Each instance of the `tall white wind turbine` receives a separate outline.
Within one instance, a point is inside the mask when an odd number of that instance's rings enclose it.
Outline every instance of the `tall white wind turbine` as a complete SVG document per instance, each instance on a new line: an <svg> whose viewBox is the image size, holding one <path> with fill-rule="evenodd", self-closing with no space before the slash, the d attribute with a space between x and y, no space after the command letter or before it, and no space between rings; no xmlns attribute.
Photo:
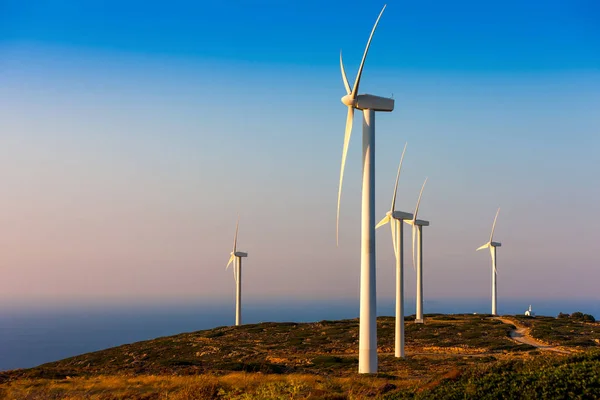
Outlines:
<svg viewBox="0 0 600 400"><path fill-rule="evenodd" d="M242 268L242 258L247 257L249 253L237 251L237 240L239 224L239 216L236 225L236 229L235 233L233 246L233 250L230 254L230 257L226 269L233 263L234 263L233 269L234 279L236 283L236 314L235 325L238 326L242 324L241 315L241 298L242 294L241 290Z"/></svg>
<svg viewBox="0 0 600 400"><path fill-rule="evenodd" d="M369 94L358 94L359 86L364 65L371 41L382 14L386 7L384 6L378 17L372 30L366 46L354 85L351 90L345 71L340 52L340 63L342 78L347 93L341 100L348 108L339 182L336 227L336 242L339 242L339 223L340 203L344 170L353 121L354 109L360 109L363 113L363 163L361 237L361 268L360 303L359 360L359 373L377 373L377 367L376 294L375 225L375 111L391 112L394 108L394 100Z"/></svg>
<svg viewBox="0 0 600 400"><path fill-rule="evenodd" d="M489 248L491 256L492 262L492 315L497 315L497 282L496 278L497 272L496 264L497 260L496 255L496 247L500 247L502 243L493 241L493 237L496 223L500 208L498 208L493 224L491 233L489 241L485 244L479 247L477 251L487 248Z"/></svg>
<svg viewBox="0 0 600 400"><path fill-rule="evenodd" d="M395 326L395 357L405 357L404 346L405 341L404 336L404 296L403 292L404 282L404 275L403 271L404 267L403 244L403 220L413 220L413 214L395 210L395 204L396 200L398 183L406 147L405 145L401 158L397 174L390 211L387 212L385 217L377 224L376 229L390 222L392 241L396 262L396 296L395 311L396 315Z"/></svg>
<svg viewBox="0 0 600 400"><path fill-rule="evenodd" d="M412 219L403 221L412 226L412 244L413 268L415 268L415 239L419 240L418 241L416 263L417 284L416 287L416 314L415 323L423 323L423 255L422 250L423 226L429 226L429 222L424 220L417 219L420 202L427 179L426 178L421 189L413 217Z"/></svg>

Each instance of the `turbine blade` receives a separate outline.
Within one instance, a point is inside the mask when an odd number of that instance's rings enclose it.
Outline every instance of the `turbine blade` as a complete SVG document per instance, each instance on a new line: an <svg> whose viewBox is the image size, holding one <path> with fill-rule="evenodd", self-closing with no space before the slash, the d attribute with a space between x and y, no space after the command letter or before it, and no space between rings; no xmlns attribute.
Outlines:
<svg viewBox="0 0 600 400"><path fill-rule="evenodd" d="M234 238L233 249L233 253L235 253L236 252L237 240L239 224L239 214L238 217L236 224L236 230Z"/></svg>
<svg viewBox="0 0 600 400"><path fill-rule="evenodd" d="M235 283L237 284L238 278L238 263L234 263L234 267L232 268L233 272L234 278Z"/></svg>
<svg viewBox="0 0 600 400"><path fill-rule="evenodd" d="M413 266L413 270L416 271L415 256L415 248L416 232L417 226L413 224L412 227L412 254Z"/></svg>
<svg viewBox="0 0 600 400"><path fill-rule="evenodd" d="M228 269L230 265L234 260L235 256L234 257L234 253L232 253L227 264L226 269Z"/></svg>
<svg viewBox="0 0 600 400"><path fill-rule="evenodd" d="M342 158L341 165L339 186L338 193L337 211L336 226L336 245L339 245L339 225L340 205L342 189L343 178L346 160L348 148L352 130L354 111L354 107L348 107L348 111L346 125L343 148Z"/></svg>
<svg viewBox="0 0 600 400"><path fill-rule="evenodd" d="M386 224L390 221L390 217L389 215L385 215L387 216L385 217L376 225L376 229L377 229Z"/></svg>
<svg viewBox="0 0 600 400"><path fill-rule="evenodd" d="M493 224L493 225L490 238L490 242L494 241L493 240L493 236L497 219L500 209L501 208L498 208Z"/></svg>
<svg viewBox="0 0 600 400"><path fill-rule="evenodd" d="M476 251L477 251L490 247L490 243L489 242L485 244L476 249Z"/></svg>
<svg viewBox="0 0 600 400"><path fill-rule="evenodd" d="M406 142L402 153L400 162L397 174L395 185L392 202L391 208L391 212L395 211L395 205L397 193L397 189L403 161L407 145L407 143Z"/></svg>
<svg viewBox="0 0 600 400"><path fill-rule="evenodd" d="M490 250L490 252L492 260L492 264L494 272L495 273L497 273L496 268L495 250L494 246L489 246Z"/></svg>
<svg viewBox="0 0 600 400"><path fill-rule="evenodd" d="M364 65L369 49L372 38L379 22L380 18L386 8L385 4L379 15L376 21L372 30L366 46L360 66L357 75L352 92L352 99L356 99L361 78L362 72Z"/></svg>
<svg viewBox="0 0 600 400"><path fill-rule="evenodd" d="M396 224L397 221L394 218L390 223L391 232L392 236L392 241L394 252L396 259L398 258L397 249L396 250L397 245L397 241Z"/></svg>
<svg viewBox="0 0 600 400"><path fill-rule="evenodd" d="M426 178L424 182L421 190L419 196L415 211L413 218L413 221L416 221L420 203L424 188L428 178Z"/></svg>
<svg viewBox="0 0 600 400"><path fill-rule="evenodd" d="M340 50L340 64L343 82L347 92L347 94L350 94L351 93L351 89L348 81L343 63L342 57L342 53Z"/></svg>

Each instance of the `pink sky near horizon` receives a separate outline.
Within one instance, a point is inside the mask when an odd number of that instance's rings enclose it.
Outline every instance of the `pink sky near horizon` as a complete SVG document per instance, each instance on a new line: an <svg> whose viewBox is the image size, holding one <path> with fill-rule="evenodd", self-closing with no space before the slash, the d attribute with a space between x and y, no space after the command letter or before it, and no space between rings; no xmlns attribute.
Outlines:
<svg viewBox="0 0 600 400"><path fill-rule="evenodd" d="M338 99L343 90L335 66L311 70L312 78L299 78L304 90L298 94L277 85L262 93L259 88L272 77L256 68L246 71L247 86L227 82L226 73L207 78L200 64L143 63L132 58L106 78L99 68L65 72L48 61L50 68L19 71L15 65L4 66L11 74L0 93L0 254L0 301L5 304L27 302L127 302L232 297L233 277L224 267L230 253L237 211L241 215L239 247L250 254L245 262L244 295L252 299L279 298L332 299L358 296L361 116L357 113L345 177L341 216L341 244L335 247L335 209L345 110ZM412 212L423 178L429 177L419 214L432 223L424 232L425 295L437 298L487 297L490 290L490 254L474 250L487 241L496 209L501 206L495 239L504 243L498 251L499 295L599 299L600 266L596 255L600 210L598 114L600 80L596 74L588 81L575 74L541 77L501 76L495 84L491 78L417 74L394 79L406 83L395 113L377 116L377 217L382 218L389 206L398 160L405 141L409 141L398 194L399 209ZM393 296L393 257L389 228L377 233L378 295L385 299ZM411 231L405 226L407 295L415 296L409 243ZM296 79L296 69L282 69L272 79L279 83ZM389 76L385 70L370 75L369 86L378 89ZM253 101L233 96L241 90L253 93ZM142 64L148 75L133 78Z"/></svg>

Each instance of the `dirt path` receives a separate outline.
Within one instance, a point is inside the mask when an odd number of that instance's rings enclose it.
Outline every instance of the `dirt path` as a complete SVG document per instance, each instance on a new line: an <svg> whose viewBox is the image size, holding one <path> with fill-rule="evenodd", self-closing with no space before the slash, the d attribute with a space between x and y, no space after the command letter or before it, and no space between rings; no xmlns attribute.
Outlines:
<svg viewBox="0 0 600 400"><path fill-rule="evenodd" d="M510 333L510 337L515 341L533 346L541 350L546 350L564 354L570 354L571 352L567 350L561 349L551 345L546 344L534 338L530 334L530 329L520 324L516 321L508 318L498 317L493 318L501 321L506 324L510 324L515 326L517 330L512 330Z"/></svg>

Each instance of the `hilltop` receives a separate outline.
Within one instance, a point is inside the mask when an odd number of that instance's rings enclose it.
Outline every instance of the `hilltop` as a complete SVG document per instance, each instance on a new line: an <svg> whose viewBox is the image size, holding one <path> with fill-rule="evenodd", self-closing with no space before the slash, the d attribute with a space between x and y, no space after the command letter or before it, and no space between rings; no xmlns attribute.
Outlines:
<svg viewBox="0 0 600 400"><path fill-rule="evenodd" d="M472 382L493 376L515 382L527 374L546 372L549 377L556 377L553 367L586 375L585 368L600 370L600 352L596 351L600 342L600 324L547 317L504 317L500 319L485 315L426 315L426 324L414 324L407 317L406 332L406 359L397 359L393 356L394 318L378 317L379 373L376 377L357 376L358 320L326 321L311 323L265 323L215 328L129 344L65 359L29 369L0 373L0 392L10 397L25 393L32 398L69 396L73 399L84 398L115 399L136 398L141 399L268 398L349 398L382 397L392 398L442 396L465 392L465 381ZM590 381L600 389L600 377L597 373ZM528 344L519 342L524 336ZM514 376L505 375L509 370ZM585 371L579 370L582 363Z"/></svg>

